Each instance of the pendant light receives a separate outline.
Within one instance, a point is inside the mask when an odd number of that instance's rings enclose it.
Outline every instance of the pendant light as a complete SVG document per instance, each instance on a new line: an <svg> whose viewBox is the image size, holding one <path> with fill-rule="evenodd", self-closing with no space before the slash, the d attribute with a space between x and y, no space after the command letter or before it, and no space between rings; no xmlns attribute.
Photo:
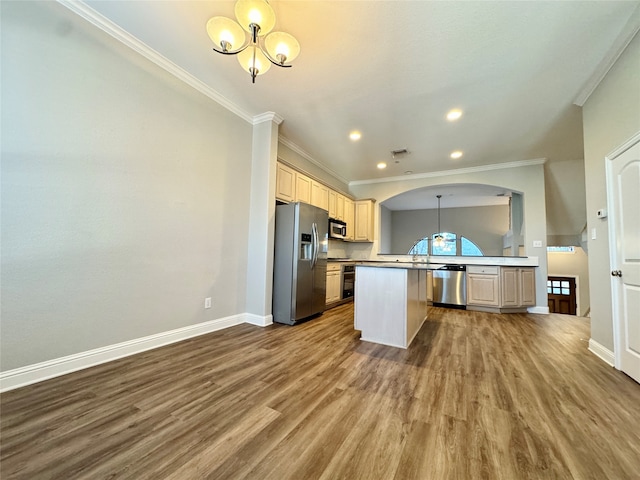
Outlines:
<svg viewBox="0 0 640 480"><path fill-rule="evenodd" d="M435 237L434 238L433 246L438 247L440 248L444 246L445 242L444 243L444 238L442 235L440 221L440 206L441 196L443 195L437 195L438 203L438 231Z"/></svg>

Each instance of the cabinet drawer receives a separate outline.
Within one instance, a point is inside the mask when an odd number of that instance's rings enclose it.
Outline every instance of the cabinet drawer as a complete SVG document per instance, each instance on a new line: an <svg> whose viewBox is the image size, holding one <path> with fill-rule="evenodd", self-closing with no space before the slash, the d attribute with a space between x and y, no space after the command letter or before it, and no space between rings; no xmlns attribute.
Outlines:
<svg viewBox="0 0 640 480"><path fill-rule="evenodd" d="M327 265L327 272L336 271L338 271L338 273L341 269L341 264L336 262L328 262Z"/></svg>
<svg viewBox="0 0 640 480"><path fill-rule="evenodd" d="M474 266L470 265L466 267L469 274L477 274L494 275L498 275L498 266Z"/></svg>

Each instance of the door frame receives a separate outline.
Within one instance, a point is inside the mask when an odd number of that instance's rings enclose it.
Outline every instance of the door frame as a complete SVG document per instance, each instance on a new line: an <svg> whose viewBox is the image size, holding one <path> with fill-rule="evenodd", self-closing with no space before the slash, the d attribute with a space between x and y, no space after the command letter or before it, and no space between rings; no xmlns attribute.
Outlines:
<svg viewBox="0 0 640 480"><path fill-rule="evenodd" d="M610 261L609 270L615 270L618 263L617 241L618 233L618 227L616 224L616 215L613 188L613 183L612 164L615 159L640 142L640 130L624 143L605 156L606 191L608 214L609 219L608 226L609 254ZM607 271L610 281L611 293L613 333L614 361L614 368L621 370L621 354L623 347L621 344L621 335L622 321L620 313L620 306L618 302L621 287L620 282L614 281Z"/></svg>

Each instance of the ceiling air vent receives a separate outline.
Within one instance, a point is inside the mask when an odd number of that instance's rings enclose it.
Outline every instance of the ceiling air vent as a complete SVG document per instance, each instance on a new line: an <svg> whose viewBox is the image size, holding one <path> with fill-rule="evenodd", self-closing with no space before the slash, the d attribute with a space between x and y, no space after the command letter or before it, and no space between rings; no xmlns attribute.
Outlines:
<svg viewBox="0 0 640 480"><path fill-rule="evenodd" d="M400 163L398 157L409 153L409 152L405 147L404 149L400 149L394 150L391 151L392 158L394 159L396 164Z"/></svg>

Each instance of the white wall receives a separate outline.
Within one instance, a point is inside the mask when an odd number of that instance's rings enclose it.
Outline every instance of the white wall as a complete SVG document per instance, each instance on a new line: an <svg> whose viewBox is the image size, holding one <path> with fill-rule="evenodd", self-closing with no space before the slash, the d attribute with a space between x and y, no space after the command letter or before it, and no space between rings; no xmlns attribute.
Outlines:
<svg viewBox="0 0 640 480"><path fill-rule="evenodd" d="M524 256L538 257L539 265L536 274L536 305L541 308L548 308L546 290L547 265L546 254L546 225L544 177L543 164L535 162L529 164L525 163L520 166L506 166L502 168L472 169L462 169L458 171L439 172L428 175L415 175L386 181L364 182L351 182L350 189L356 198L373 198L377 200L375 211L376 233L376 242L352 247L350 252L353 258L364 258L366 254L373 257L378 253L378 241L380 237L380 217L378 205L393 196L412 190L428 186L456 184L479 184L499 186L524 194L524 227L525 243ZM533 247L533 240L541 240L542 247Z"/></svg>
<svg viewBox="0 0 640 480"><path fill-rule="evenodd" d="M575 253L548 252L548 276L567 276L576 278L578 291L577 297L579 308L576 315L585 316L589 310L590 306L588 259L586 254L583 249L579 247L575 247Z"/></svg>
<svg viewBox="0 0 640 480"><path fill-rule="evenodd" d="M1 2L2 59L2 283L1 362L3 371L104 346L245 312L249 211L252 126L54 2ZM213 296L213 309L204 310L203 300Z"/></svg>
<svg viewBox="0 0 640 480"><path fill-rule="evenodd" d="M605 156L640 131L640 34L637 34L584 105L583 110L583 118L585 153L585 173L587 200L587 220L589 232L588 249L591 311L591 338L613 352L613 337L610 265L608 233L609 224L608 219L598 219L596 215L597 210L607 206L605 171ZM596 240L591 239L591 229L596 229Z"/></svg>

